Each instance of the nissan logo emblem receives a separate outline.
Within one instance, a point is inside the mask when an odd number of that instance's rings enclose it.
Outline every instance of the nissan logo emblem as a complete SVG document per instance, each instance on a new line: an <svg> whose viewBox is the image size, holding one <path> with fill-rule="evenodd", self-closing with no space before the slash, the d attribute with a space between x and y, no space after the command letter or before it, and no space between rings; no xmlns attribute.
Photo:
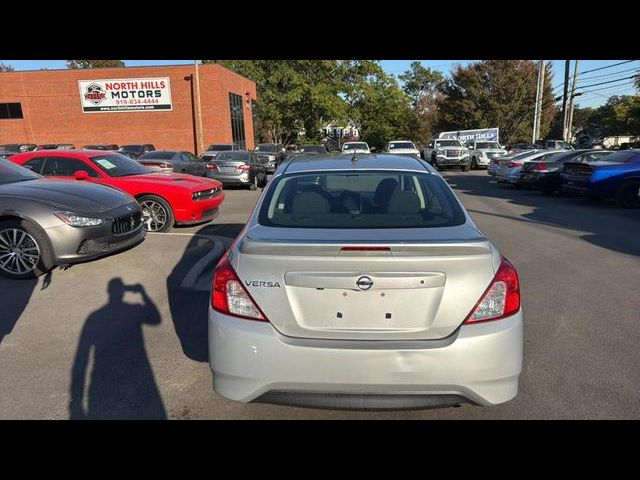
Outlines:
<svg viewBox="0 0 640 480"><path fill-rule="evenodd" d="M361 290L369 290L374 284L373 280L368 276L360 276L356 282L356 286Z"/></svg>

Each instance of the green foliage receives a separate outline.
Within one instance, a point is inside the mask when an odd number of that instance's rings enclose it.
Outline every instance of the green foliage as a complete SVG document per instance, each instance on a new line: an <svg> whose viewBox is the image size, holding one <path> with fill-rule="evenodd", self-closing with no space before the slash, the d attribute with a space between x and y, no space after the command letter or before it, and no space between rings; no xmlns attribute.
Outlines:
<svg viewBox="0 0 640 480"><path fill-rule="evenodd" d="M640 95L633 95L629 96L611 96L606 103L594 111L590 118L590 122L603 126L606 136L613 135L623 135L630 134L635 135L640 134Z"/></svg>
<svg viewBox="0 0 640 480"><path fill-rule="evenodd" d="M71 69L101 68L116 68L125 67L124 61L120 60L67 60L67 67Z"/></svg>
<svg viewBox="0 0 640 480"><path fill-rule="evenodd" d="M5 63L0 62L0 72L9 72L14 71L14 68L9 65L3 64Z"/></svg>
<svg viewBox="0 0 640 480"><path fill-rule="evenodd" d="M536 92L538 68L536 62L528 60L487 60L471 64L465 67L459 66L453 71L452 76L443 83L440 89L442 96L438 103L439 115L437 128L441 131L499 127L501 140L505 143L531 140ZM555 110L551 86L551 67L547 63L544 74L544 90L540 134L542 139L549 131Z"/></svg>

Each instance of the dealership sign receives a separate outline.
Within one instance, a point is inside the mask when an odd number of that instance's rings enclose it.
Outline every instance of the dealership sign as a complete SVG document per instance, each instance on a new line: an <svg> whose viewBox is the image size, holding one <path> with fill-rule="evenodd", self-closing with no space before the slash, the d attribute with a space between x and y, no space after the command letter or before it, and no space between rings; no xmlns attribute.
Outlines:
<svg viewBox="0 0 640 480"><path fill-rule="evenodd" d="M477 141L488 141L499 142L499 128L491 128L489 129L482 129L458 131L444 132L440 133L439 138L450 139L457 139L463 142L474 140Z"/></svg>
<svg viewBox="0 0 640 480"><path fill-rule="evenodd" d="M171 111L172 107L170 83L169 78L138 78L134 79L118 79L84 80L78 81L82 108L84 113L118 112L131 111L154 111L158 110Z"/></svg>

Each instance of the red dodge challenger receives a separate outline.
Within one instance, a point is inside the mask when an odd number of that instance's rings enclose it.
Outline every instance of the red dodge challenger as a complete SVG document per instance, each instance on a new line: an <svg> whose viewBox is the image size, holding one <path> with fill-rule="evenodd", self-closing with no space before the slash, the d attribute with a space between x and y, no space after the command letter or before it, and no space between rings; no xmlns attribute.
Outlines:
<svg viewBox="0 0 640 480"><path fill-rule="evenodd" d="M115 187L134 196L143 208L144 227L147 231L158 232L165 232L171 229L174 224L194 224L207 222L215 218L224 199L224 194L221 183L209 178L173 173L166 174L150 172L149 168L117 152L92 150L69 150L51 151L43 150L14 155L9 160L46 177L81 180Z"/></svg>

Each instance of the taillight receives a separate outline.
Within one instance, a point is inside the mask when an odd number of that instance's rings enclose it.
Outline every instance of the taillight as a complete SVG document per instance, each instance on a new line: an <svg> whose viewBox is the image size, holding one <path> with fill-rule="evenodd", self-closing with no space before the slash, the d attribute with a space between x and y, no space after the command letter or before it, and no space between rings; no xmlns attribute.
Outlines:
<svg viewBox="0 0 640 480"><path fill-rule="evenodd" d="M169 169L173 170L173 165L169 163L160 163L158 166L163 169Z"/></svg>
<svg viewBox="0 0 640 480"><path fill-rule="evenodd" d="M522 166L522 163L516 162L510 162L505 166L508 168L512 168Z"/></svg>
<svg viewBox="0 0 640 480"><path fill-rule="evenodd" d="M206 168L210 170L217 171L219 171L219 168L217 164L208 164L210 163L206 164Z"/></svg>
<svg viewBox="0 0 640 480"><path fill-rule="evenodd" d="M211 304L213 309L217 311L225 314L247 319L259 321L268 321L266 317L262 312L245 288L234 270L228 258L228 254L225 254L216 266L213 279Z"/></svg>
<svg viewBox="0 0 640 480"><path fill-rule="evenodd" d="M546 165L547 164L541 163L537 164L536 164L534 168L531 170L542 172L548 172L548 169Z"/></svg>
<svg viewBox="0 0 640 480"><path fill-rule="evenodd" d="M464 324L471 324L501 319L516 313L520 308L520 293L518 276L514 267L507 259L503 257L499 268L491 283L480 299L465 320Z"/></svg>
<svg viewBox="0 0 640 480"><path fill-rule="evenodd" d="M252 168L248 165L241 165L237 167L238 170L245 171L249 170Z"/></svg>

